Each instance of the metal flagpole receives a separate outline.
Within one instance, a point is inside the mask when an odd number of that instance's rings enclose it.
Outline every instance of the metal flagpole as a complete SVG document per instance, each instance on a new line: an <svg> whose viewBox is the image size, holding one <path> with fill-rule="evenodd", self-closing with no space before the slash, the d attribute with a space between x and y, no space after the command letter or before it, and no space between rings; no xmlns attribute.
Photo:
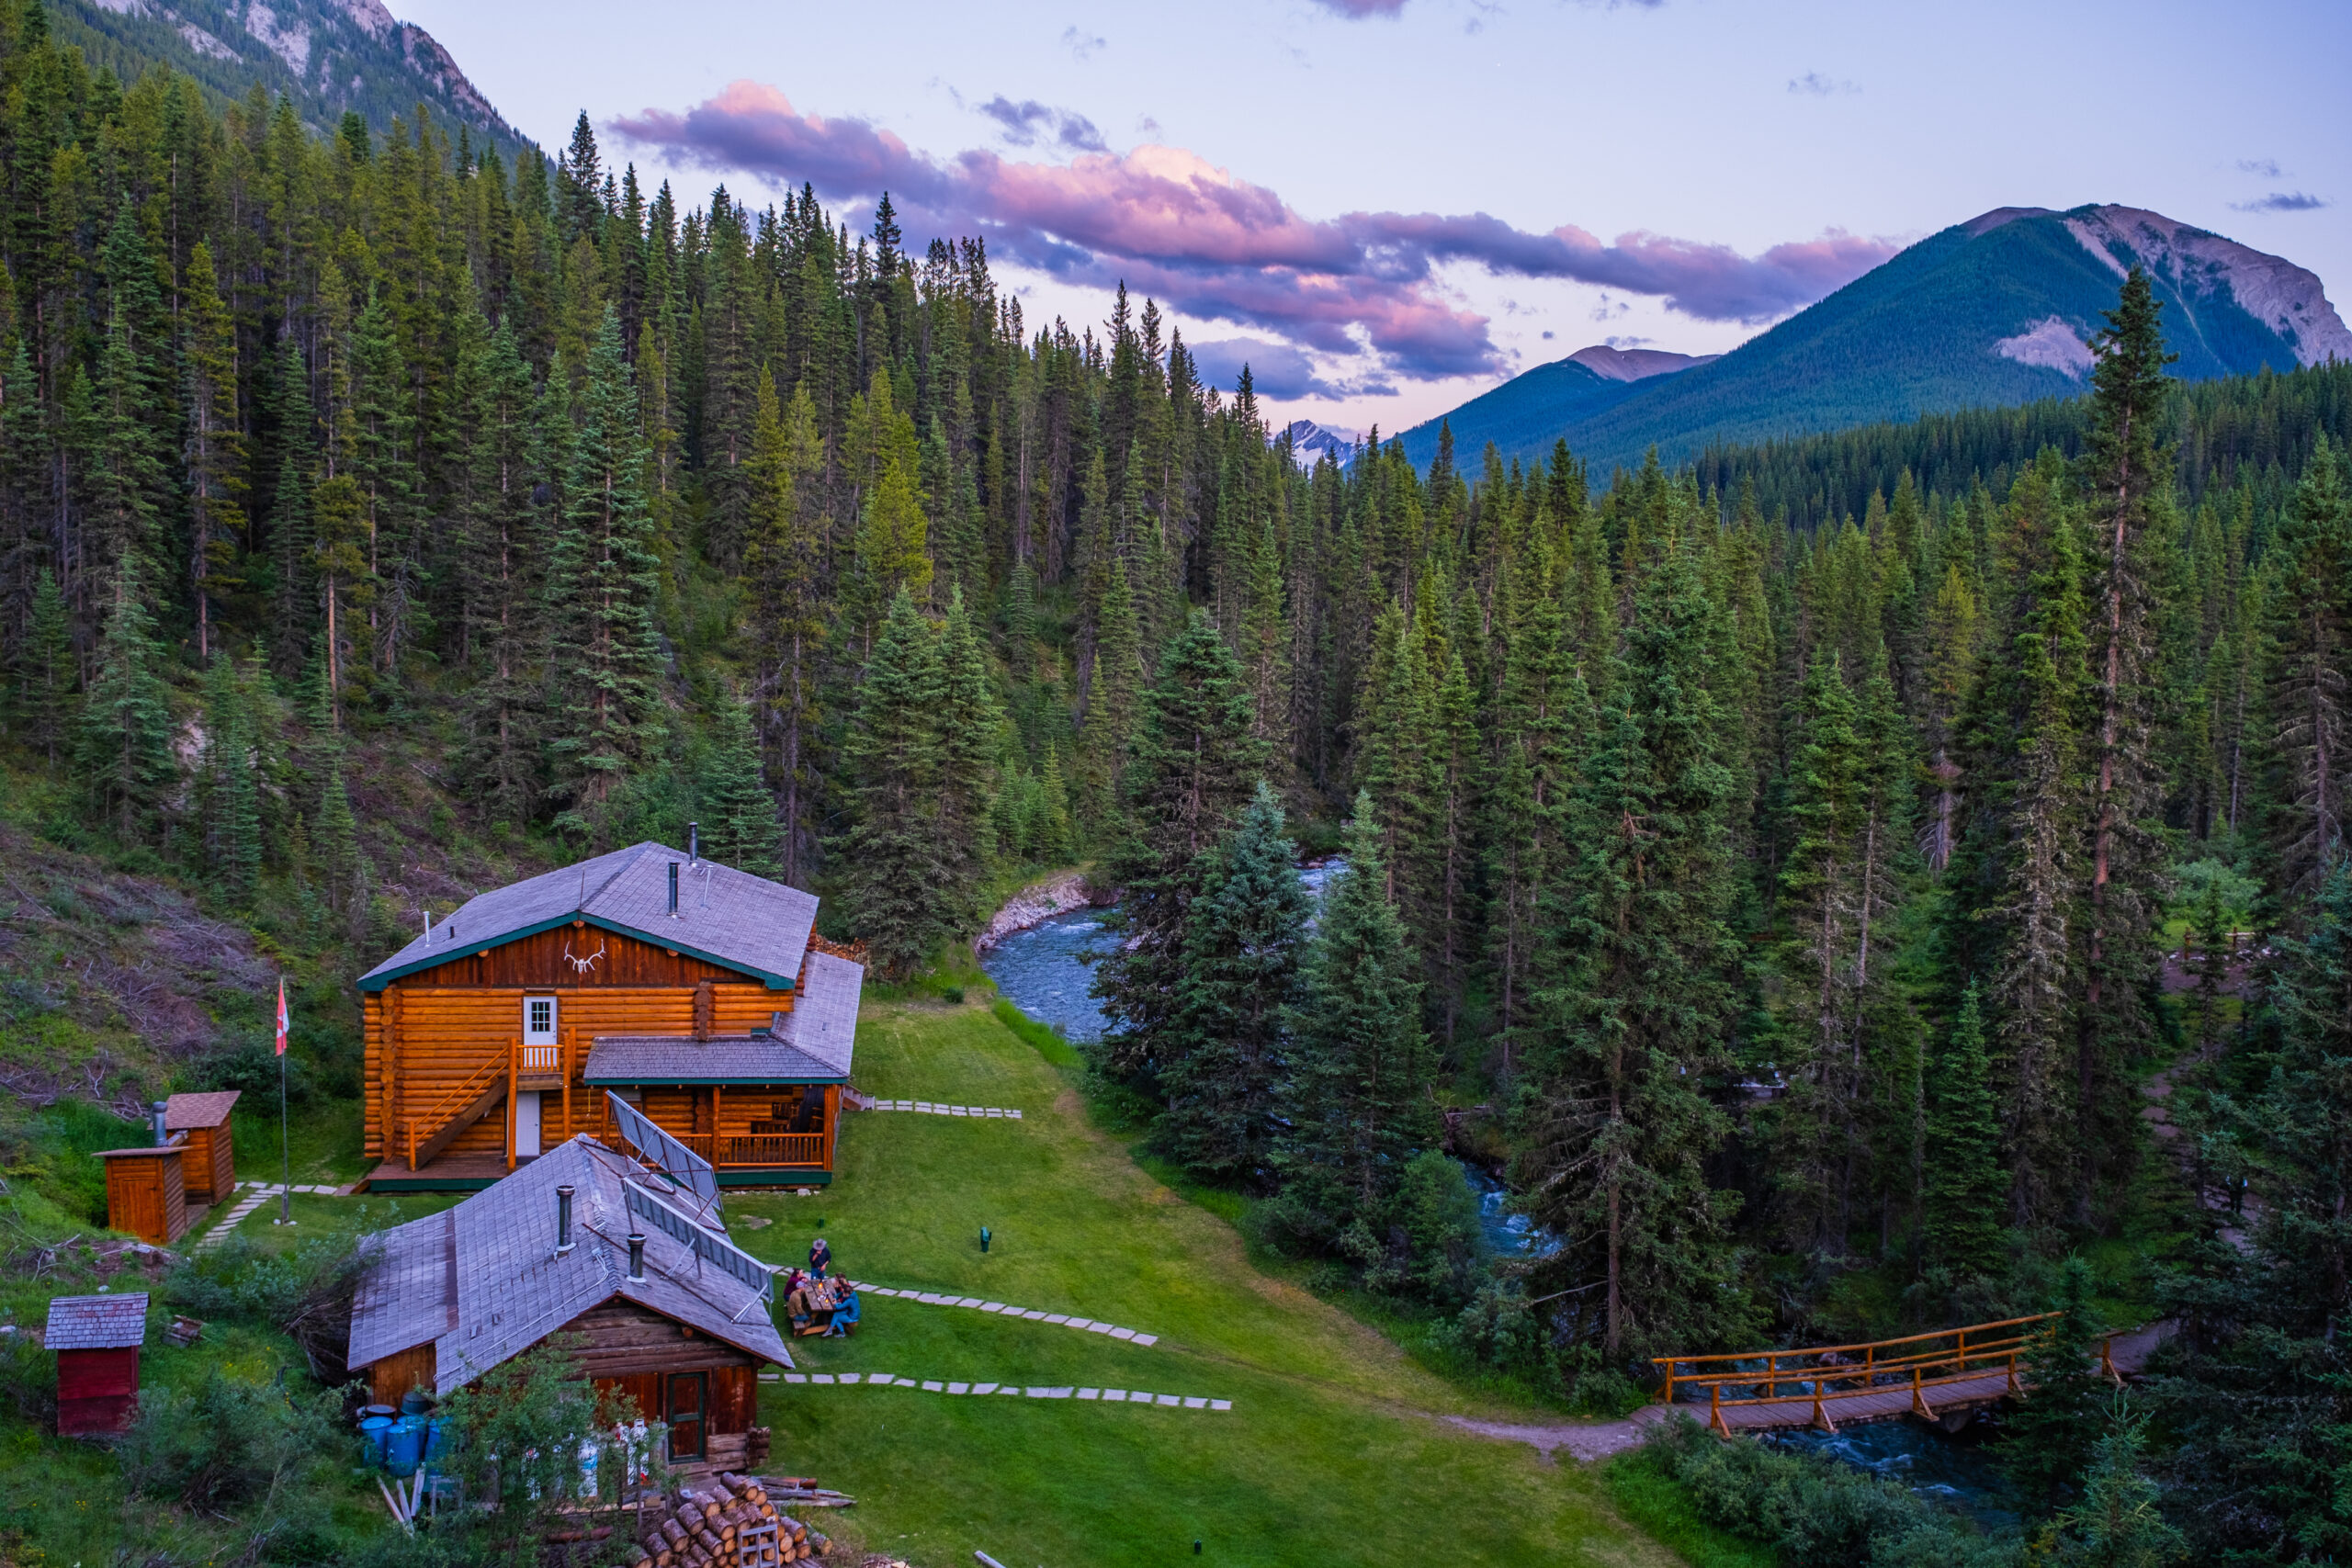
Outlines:
<svg viewBox="0 0 2352 1568"><path fill-rule="evenodd" d="M289 1225L294 1224L290 1216L290 1144L288 1131L286 1060L289 1025L283 977L281 974L278 990L275 1048L281 1068L281 1146L282 1167L281 1212L277 1224Z"/></svg>

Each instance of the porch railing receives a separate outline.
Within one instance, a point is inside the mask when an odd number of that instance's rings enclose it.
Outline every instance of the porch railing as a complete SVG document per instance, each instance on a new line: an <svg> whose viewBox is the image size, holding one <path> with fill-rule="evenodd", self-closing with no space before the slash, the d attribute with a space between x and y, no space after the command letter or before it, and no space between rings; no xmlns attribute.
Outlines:
<svg viewBox="0 0 2352 1568"><path fill-rule="evenodd" d="M821 1168L825 1164L825 1135L821 1133L715 1136L706 1134L673 1134L680 1143L718 1168L754 1167L763 1168L804 1166Z"/></svg>

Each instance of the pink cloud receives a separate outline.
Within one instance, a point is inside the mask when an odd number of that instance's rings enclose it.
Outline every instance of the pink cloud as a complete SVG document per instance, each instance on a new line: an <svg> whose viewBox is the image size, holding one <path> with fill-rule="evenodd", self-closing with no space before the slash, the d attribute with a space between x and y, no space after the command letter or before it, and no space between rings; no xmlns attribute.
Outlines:
<svg viewBox="0 0 2352 1568"><path fill-rule="evenodd" d="M1608 243L1575 225L1530 233L1490 216L1358 212L1310 220L1272 192L1182 149L1148 144L1121 154L1089 152L1063 164L1010 160L982 149L934 159L866 121L802 113L774 87L741 80L685 113L652 109L613 122L620 134L689 164L812 186L830 200L865 202L888 190L910 233L980 234L1012 262L1104 286L1120 278L1192 315L1273 331L1318 351L1339 354L1371 347L1385 366L1408 377L1444 377L1505 368L1482 316L1446 302L1438 286L1438 265L1466 261L1498 276L1567 278L1664 299L1671 308L1700 319L1762 323L1822 297L1888 256L1892 244L1837 232L1745 257L1729 247L1634 231Z"/></svg>

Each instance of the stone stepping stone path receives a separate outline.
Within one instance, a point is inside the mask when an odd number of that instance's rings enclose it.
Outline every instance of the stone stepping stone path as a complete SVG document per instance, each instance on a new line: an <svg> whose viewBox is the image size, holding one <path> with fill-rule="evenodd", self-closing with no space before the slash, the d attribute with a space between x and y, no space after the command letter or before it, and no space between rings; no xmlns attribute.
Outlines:
<svg viewBox="0 0 2352 1568"><path fill-rule="evenodd" d="M759 1374L760 1381L808 1385L910 1388L947 1395L1002 1396L1146 1404L1159 1407L1224 1412L1233 1409L1230 1400L1095 1387L1020 1385L899 1377L891 1373L805 1373L792 1372Z"/></svg>
<svg viewBox="0 0 2352 1568"><path fill-rule="evenodd" d="M1070 1327L1147 1348L1157 1343L1158 1336L1081 1317L1023 1309L974 1297L884 1287L868 1282L849 1281L860 1292L929 1304L970 1308L988 1314Z"/></svg>
<svg viewBox="0 0 2352 1568"><path fill-rule="evenodd" d="M904 1100L877 1100L865 1109L876 1111L893 1111L956 1116L1014 1119L1023 1119L1022 1110L1010 1108L967 1106Z"/></svg>
<svg viewBox="0 0 2352 1568"><path fill-rule="evenodd" d="M195 1250L206 1250L218 1246L244 1220L267 1201L281 1194L283 1188L277 1184L244 1183L247 1193L210 1225L195 1244ZM334 1196L343 1190L333 1185L294 1184L292 1190L298 1193Z"/></svg>

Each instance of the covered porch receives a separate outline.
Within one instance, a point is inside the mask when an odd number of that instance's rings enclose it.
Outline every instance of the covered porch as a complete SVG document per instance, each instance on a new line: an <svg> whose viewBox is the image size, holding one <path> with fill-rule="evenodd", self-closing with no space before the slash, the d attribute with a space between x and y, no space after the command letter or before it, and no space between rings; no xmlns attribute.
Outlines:
<svg viewBox="0 0 2352 1568"><path fill-rule="evenodd" d="M844 1073L770 1034L730 1037L615 1036L594 1041L582 1079L600 1109L597 1136L609 1143L621 1135L611 1121L605 1091L615 1093L713 1168L720 1185L827 1185L831 1179Z"/></svg>

